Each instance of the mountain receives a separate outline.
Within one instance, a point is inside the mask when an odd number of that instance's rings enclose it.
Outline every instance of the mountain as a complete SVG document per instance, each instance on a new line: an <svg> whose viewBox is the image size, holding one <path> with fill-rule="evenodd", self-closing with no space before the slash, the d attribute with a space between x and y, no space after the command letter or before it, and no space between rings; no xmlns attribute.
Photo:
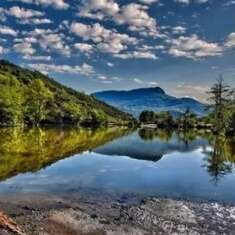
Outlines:
<svg viewBox="0 0 235 235"><path fill-rule="evenodd" d="M93 96L100 100L118 108L123 111L128 112L132 114L136 117L138 117L140 113L144 110L152 110L157 112L162 111L170 111L174 116L178 115L183 112L188 108L193 112L200 116L205 114L205 105L196 100L192 98L177 98L166 94L164 90L159 87L155 87L153 88L143 88L126 91L115 91L113 90L94 93Z"/></svg>
<svg viewBox="0 0 235 235"><path fill-rule="evenodd" d="M110 123L119 124L124 124L134 120L132 116L98 100L93 97L74 90L62 85L45 75L37 71L33 71L25 69L4 60L0 60L0 126L25 125L60 124L85 125L97 125Z"/></svg>

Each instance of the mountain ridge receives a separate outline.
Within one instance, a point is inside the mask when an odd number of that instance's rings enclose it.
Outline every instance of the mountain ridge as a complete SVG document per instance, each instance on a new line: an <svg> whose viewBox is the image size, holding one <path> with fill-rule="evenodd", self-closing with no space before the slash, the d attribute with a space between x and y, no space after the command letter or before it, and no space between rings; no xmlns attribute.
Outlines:
<svg viewBox="0 0 235 235"><path fill-rule="evenodd" d="M116 90L118 91L113 90L103 91L91 94L98 99L120 109L123 111L128 112L137 117L142 111L147 110L152 110L157 112L162 111L169 111L176 115L185 112L185 110L189 108L191 111L200 116L203 116L205 113L205 109L206 105L191 97L184 97L178 98L167 94L162 88L158 87L153 87L149 88L140 88L129 90Z"/></svg>

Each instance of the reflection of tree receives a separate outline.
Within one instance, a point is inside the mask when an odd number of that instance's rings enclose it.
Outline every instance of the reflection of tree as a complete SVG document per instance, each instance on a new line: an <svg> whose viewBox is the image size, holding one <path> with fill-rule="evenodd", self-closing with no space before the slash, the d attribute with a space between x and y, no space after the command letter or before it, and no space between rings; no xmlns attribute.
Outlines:
<svg viewBox="0 0 235 235"><path fill-rule="evenodd" d="M221 137L216 136L212 142L213 147L213 151L208 151L204 152L206 153L208 157L206 159L207 163L205 165L209 174L210 174L214 182L217 184L222 177L232 172L234 165L235 161L234 142L233 140L229 140L222 137Z"/></svg>
<svg viewBox="0 0 235 235"><path fill-rule="evenodd" d="M190 143L194 141L198 136L198 133L196 131L190 130L186 130L178 132L177 131L177 136L181 142L182 141L185 145L187 147L188 147Z"/></svg>
<svg viewBox="0 0 235 235"><path fill-rule="evenodd" d="M138 135L139 133L139 135L141 139L146 141L150 140L150 141L155 139L159 139L163 141L168 142L172 137L173 132L170 130L166 130L154 129L142 128L144 129L140 129Z"/></svg>
<svg viewBox="0 0 235 235"><path fill-rule="evenodd" d="M58 160L68 157L72 155L93 149L125 134L129 132L129 130L122 128L115 128L91 130L86 129L48 129L50 130L36 128L25 130L10 128L12 129L0 129L0 181L18 174L19 173L30 172L34 172L55 162Z"/></svg>

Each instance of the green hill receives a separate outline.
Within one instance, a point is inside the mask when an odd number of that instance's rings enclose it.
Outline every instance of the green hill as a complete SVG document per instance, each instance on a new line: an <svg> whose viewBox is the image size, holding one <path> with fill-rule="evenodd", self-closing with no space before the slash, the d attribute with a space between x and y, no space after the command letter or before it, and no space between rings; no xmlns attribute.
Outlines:
<svg viewBox="0 0 235 235"><path fill-rule="evenodd" d="M79 92L60 84L47 76L37 71L33 71L25 69L4 60L0 60L0 125L3 126L30 125L43 125L47 124L64 125L86 125L91 126L98 125L102 125L110 123L115 124L126 124L134 120L132 116L100 101L91 96Z"/></svg>

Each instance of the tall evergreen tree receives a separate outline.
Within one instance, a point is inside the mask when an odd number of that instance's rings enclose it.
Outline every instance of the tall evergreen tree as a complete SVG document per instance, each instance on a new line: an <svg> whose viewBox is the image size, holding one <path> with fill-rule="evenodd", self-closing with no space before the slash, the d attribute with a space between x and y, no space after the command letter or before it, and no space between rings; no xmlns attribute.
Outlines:
<svg viewBox="0 0 235 235"><path fill-rule="evenodd" d="M233 92L230 87L229 85L225 84L225 83L222 76L220 76L220 77L214 85L213 85L208 93L210 94L209 100L211 103L211 108L213 109L214 123L217 132L224 132L226 129L229 123L228 116L228 107L229 107L231 103L231 99Z"/></svg>

